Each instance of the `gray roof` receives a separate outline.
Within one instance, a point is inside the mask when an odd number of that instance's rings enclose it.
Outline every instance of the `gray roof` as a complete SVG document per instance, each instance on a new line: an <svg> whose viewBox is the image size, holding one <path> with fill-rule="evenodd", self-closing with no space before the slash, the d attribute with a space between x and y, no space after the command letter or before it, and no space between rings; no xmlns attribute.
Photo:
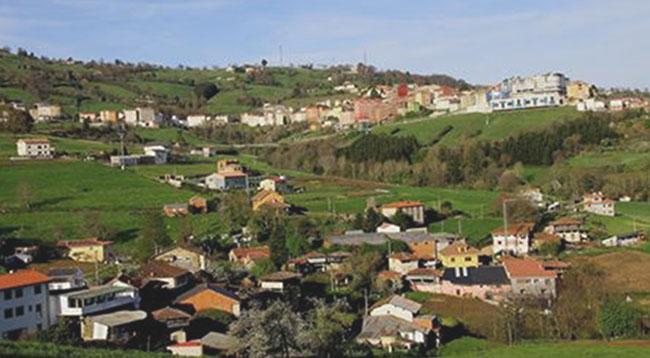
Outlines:
<svg viewBox="0 0 650 358"><path fill-rule="evenodd" d="M81 272L80 268L76 267L65 267L63 268L55 268L49 269L47 275L50 277L71 276L75 275L79 272Z"/></svg>
<svg viewBox="0 0 650 358"><path fill-rule="evenodd" d="M429 333L430 329L390 315L385 315L383 316L369 316L365 318L361 332L357 337L357 339L378 339L385 336L398 336L400 331L419 331L425 333Z"/></svg>
<svg viewBox="0 0 650 358"><path fill-rule="evenodd" d="M69 298L82 299L96 297L101 295L131 291L133 290L127 287L113 286L97 286L99 287L94 287L86 289L81 291L77 291L68 295Z"/></svg>
<svg viewBox="0 0 650 358"><path fill-rule="evenodd" d="M377 307L384 304L391 304L397 307L402 308L414 314L418 312L421 309L422 305L416 302L398 295L394 295L390 297L385 301L380 301L374 306Z"/></svg>
<svg viewBox="0 0 650 358"><path fill-rule="evenodd" d="M143 320L147 317L147 313L143 311L118 311L116 312L94 316L89 317L91 321L107 326L112 327L119 326Z"/></svg>
<svg viewBox="0 0 650 358"><path fill-rule="evenodd" d="M210 348L227 351L232 349L236 346L238 342L236 338L232 336L219 333L215 332L210 332L201 339L201 344Z"/></svg>
<svg viewBox="0 0 650 358"><path fill-rule="evenodd" d="M167 209L188 209L188 204L180 203L175 203L171 204L168 204L164 205L164 208Z"/></svg>
<svg viewBox="0 0 650 358"><path fill-rule="evenodd" d="M461 237L455 234L445 233L432 233L416 231L411 232L389 233L349 233L342 235L333 235L327 237L327 241L332 245L337 245L360 246L364 244L375 245L380 245L386 243L389 239L402 241L406 243L411 243L447 239L457 239Z"/></svg>

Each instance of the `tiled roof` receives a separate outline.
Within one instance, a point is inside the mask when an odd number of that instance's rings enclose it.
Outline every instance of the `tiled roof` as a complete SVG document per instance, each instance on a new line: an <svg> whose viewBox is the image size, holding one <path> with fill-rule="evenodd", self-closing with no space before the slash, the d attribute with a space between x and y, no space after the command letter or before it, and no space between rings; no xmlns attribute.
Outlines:
<svg viewBox="0 0 650 358"><path fill-rule="evenodd" d="M49 143L49 140L46 138L22 138L17 141L21 141L24 142L28 144L42 144Z"/></svg>
<svg viewBox="0 0 650 358"><path fill-rule="evenodd" d="M174 344L167 346L170 347L195 347L200 346L203 344L198 340L194 340L196 341L190 341L179 343Z"/></svg>
<svg viewBox="0 0 650 358"><path fill-rule="evenodd" d="M188 291L177 297L174 302L179 303L204 291L209 290L215 293L225 296L234 300L239 300L236 294L227 289L223 287L209 284L201 284Z"/></svg>
<svg viewBox="0 0 650 358"><path fill-rule="evenodd" d="M378 277L382 278L386 278L401 277L401 274L398 272L389 270L385 270L378 273L377 274Z"/></svg>
<svg viewBox="0 0 650 358"><path fill-rule="evenodd" d="M260 260L270 257L270 248L267 246L258 246L260 247L238 248L233 248L232 250L233 254L238 258L236 259L241 259L246 257L250 257L253 261Z"/></svg>
<svg viewBox="0 0 650 358"><path fill-rule="evenodd" d="M303 276L297 273L285 271L277 271L279 272L274 272L266 275L262 277L261 278L262 281L283 281L298 278Z"/></svg>
<svg viewBox="0 0 650 358"><path fill-rule="evenodd" d="M65 247L69 248L73 247L96 246L104 246L113 244L113 241L101 241L96 238L89 238L91 239L77 240L66 240L58 241L56 245L60 247Z"/></svg>
<svg viewBox="0 0 650 358"><path fill-rule="evenodd" d="M422 202L421 201L401 200L396 202L385 204L381 207L390 208L404 208L411 207L422 206Z"/></svg>
<svg viewBox="0 0 650 358"><path fill-rule="evenodd" d="M158 321L163 321L171 319L178 319L187 318L187 319L191 318L191 315L181 310L174 308L170 307L166 307L152 312L153 318Z"/></svg>
<svg viewBox="0 0 650 358"><path fill-rule="evenodd" d="M190 271L174 266L170 265L160 261L152 261L142 266L141 271L143 278L157 278L178 277L188 273Z"/></svg>
<svg viewBox="0 0 650 358"><path fill-rule="evenodd" d="M418 256L403 252L399 252L390 256L389 258L398 260L403 262L408 261L416 261L420 258Z"/></svg>
<svg viewBox="0 0 650 358"><path fill-rule="evenodd" d="M452 244L447 246L439 252L441 255L448 256L471 255L479 255L479 250L468 245L464 242L458 241Z"/></svg>
<svg viewBox="0 0 650 358"><path fill-rule="evenodd" d="M542 266L539 261L529 258L524 258L504 257L503 262L504 266L510 278L527 277L556 277L555 273L545 270Z"/></svg>
<svg viewBox="0 0 650 358"><path fill-rule="evenodd" d="M544 243L560 241L561 239L558 235L550 233L543 232L539 232L534 234L533 240L539 243Z"/></svg>
<svg viewBox="0 0 650 358"><path fill-rule="evenodd" d="M510 235L524 235L530 233L533 229L535 225L534 223L515 223L508 226L507 234L502 226L491 233L495 236Z"/></svg>
<svg viewBox="0 0 650 358"><path fill-rule="evenodd" d="M205 346L215 349L224 351L228 351L237 345L238 341L236 337L215 332L210 332L201 338L201 343Z"/></svg>
<svg viewBox="0 0 650 358"><path fill-rule="evenodd" d="M442 271L436 269L430 268L418 268L408 272L407 276L422 276L439 277L442 275Z"/></svg>
<svg viewBox="0 0 650 358"><path fill-rule="evenodd" d="M33 270L23 270L18 272L2 275L0 275L0 290L10 288L19 287L44 283L51 281L49 277L43 274Z"/></svg>
<svg viewBox="0 0 650 358"><path fill-rule="evenodd" d="M581 225L584 223L584 219L580 218L567 217L563 217L551 222L550 224L554 226L563 225Z"/></svg>
<svg viewBox="0 0 650 358"><path fill-rule="evenodd" d="M223 171L225 172L220 172L216 173L217 175L225 177L242 177L246 176L246 174L240 171L228 171L230 172Z"/></svg>
<svg viewBox="0 0 650 358"><path fill-rule="evenodd" d="M409 331L417 331L427 334L431 329L416 324L412 322L389 315L383 315L381 316L367 316L364 320L361 333L356 337L359 339L380 339L386 336L395 336L401 338L400 332Z"/></svg>

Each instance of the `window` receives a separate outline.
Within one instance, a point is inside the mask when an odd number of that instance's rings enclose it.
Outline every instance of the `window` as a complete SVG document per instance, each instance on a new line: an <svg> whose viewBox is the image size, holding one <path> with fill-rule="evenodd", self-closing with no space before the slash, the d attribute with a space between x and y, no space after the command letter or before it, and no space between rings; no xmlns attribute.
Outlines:
<svg viewBox="0 0 650 358"><path fill-rule="evenodd" d="M23 289L21 288L17 288L15 291L15 296L16 298L20 298L23 297Z"/></svg>
<svg viewBox="0 0 650 358"><path fill-rule="evenodd" d="M36 294L37 295L42 293L42 287L39 283L39 285L34 286L34 294Z"/></svg>
<svg viewBox="0 0 650 358"><path fill-rule="evenodd" d="M470 262L472 260L471 257L465 257L465 261L468 262Z"/></svg>
<svg viewBox="0 0 650 358"><path fill-rule="evenodd" d="M36 304L35 307L35 312L39 313L42 312L42 308L41 304Z"/></svg>
<svg viewBox="0 0 650 358"><path fill-rule="evenodd" d="M9 319L13 317L13 310L10 308L4 310L4 317L5 319Z"/></svg>
<svg viewBox="0 0 650 358"><path fill-rule="evenodd" d="M16 307L15 312L16 310L16 317L19 317L24 315L24 306L18 306L20 307Z"/></svg>
<svg viewBox="0 0 650 358"><path fill-rule="evenodd" d="M7 300L11 300L12 298L12 290L10 289L4 291L4 299Z"/></svg>

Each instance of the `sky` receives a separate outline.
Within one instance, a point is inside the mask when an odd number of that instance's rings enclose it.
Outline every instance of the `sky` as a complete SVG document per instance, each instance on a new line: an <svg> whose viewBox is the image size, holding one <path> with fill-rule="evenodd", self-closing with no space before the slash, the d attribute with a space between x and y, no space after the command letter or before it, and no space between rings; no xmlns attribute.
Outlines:
<svg viewBox="0 0 650 358"><path fill-rule="evenodd" d="M583 79L603 87L620 86L645 89L650 86L650 72L647 65L650 55L650 0L327 0L0 0L0 46L22 47L39 55L61 58L143 61L167 65L224 66L230 64L257 63L263 58L273 65L280 64L280 45L284 64L343 64L367 61L380 69L395 69L424 74L441 73L464 79L473 84L492 84L512 75L524 75L554 71L564 73L572 79Z"/></svg>

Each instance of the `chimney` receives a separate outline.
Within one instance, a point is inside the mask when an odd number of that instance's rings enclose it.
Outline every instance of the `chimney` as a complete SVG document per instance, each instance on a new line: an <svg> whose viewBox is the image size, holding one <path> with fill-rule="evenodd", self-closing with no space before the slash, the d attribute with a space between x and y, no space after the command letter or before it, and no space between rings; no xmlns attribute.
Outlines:
<svg viewBox="0 0 650 358"><path fill-rule="evenodd" d="M467 267L463 267L462 269L463 275L463 277L467 277L468 276L468 272Z"/></svg>
<svg viewBox="0 0 650 358"><path fill-rule="evenodd" d="M457 267L455 269L455 275L456 277L460 277L460 269L461 268Z"/></svg>

